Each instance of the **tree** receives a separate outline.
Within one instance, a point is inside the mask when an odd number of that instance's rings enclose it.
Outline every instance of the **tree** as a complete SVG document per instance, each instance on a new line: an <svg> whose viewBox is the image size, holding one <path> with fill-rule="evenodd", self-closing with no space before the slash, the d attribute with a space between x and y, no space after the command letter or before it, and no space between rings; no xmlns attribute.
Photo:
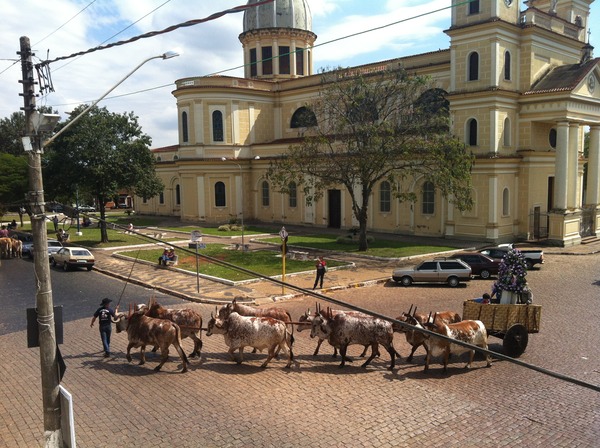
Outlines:
<svg viewBox="0 0 600 448"><path fill-rule="evenodd" d="M164 188L155 171L155 161L149 149L151 138L143 133L136 116L132 113L117 114L109 112L106 108L94 107L63 133L46 149L47 165L44 172L45 182L56 195L68 195L73 198L76 190L80 196L90 195L95 198L100 211L101 221L101 242L108 242L105 221L105 202L120 191L126 189L132 193L147 197L155 196ZM76 117L87 107L83 104L72 112L71 117ZM72 118L63 125L68 125Z"/></svg>
<svg viewBox="0 0 600 448"><path fill-rule="evenodd" d="M442 89L432 89L432 82L425 77L409 75L404 69L399 69L363 74L354 70L337 69L323 74L322 87L316 100L305 107L313 114L302 114L312 118L313 127L309 121L301 144L293 146L270 166L268 176L276 188L287 194L291 182L303 190L308 204L319 200L327 189L343 185L351 199L353 213L359 224L359 251L367 250L367 223L369 202L375 187L384 180L389 182L393 196L400 201L415 201L417 196L406 187L408 181L418 179L433 182L437 190L461 210L469 209L472 205L471 188L471 170L474 158L461 142L449 134L449 108Z"/></svg>
<svg viewBox="0 0 600 448"><path fill-rule="evenodd" d="M4 153L0 153L0 203L6 210L10 209L19 210L22 222L21 208L24 203L28 189L28 162L26 157L22 155L18 156Z"/></svg>
<svg viewBox="0 0 600 448"><path fill-rule="evenodd" d="M21 112L15 112L8 118L0 119L0 153L10 154L14 156L19 156L24 154L23 146L21 138L23 136L25 128L25 115Z"/></svg>

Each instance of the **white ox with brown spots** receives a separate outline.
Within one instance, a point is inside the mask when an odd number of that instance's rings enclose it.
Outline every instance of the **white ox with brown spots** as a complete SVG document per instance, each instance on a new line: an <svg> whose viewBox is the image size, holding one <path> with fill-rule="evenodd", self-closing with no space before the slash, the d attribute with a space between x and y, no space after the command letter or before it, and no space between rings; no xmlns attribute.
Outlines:
<svg viewBox="0 0 600 448"><path fill-rule="evenodd" d="M427 322L420 328L425 328L435 333L466 343L488 350L486 327L480 320L467 320L451 324L447 324L434 317L433 322ZM443 371L447 373L448 360L451 354L459 355L466 352L470 353L469 361L464 368L471 368L474 357L475 350L464 346L452 343L444 339L425 334L425 345L427 352L424 371L428 371L431 357L443 356ZM491 367L491 361L490 356L486 354L487 367ZM421 325L415 320L415 326L419 327Z"/></svg>
<svg viewBox="0 0 600 448"><path fill-rule="evenodd" d="M392 324L395 332L404 333L407 342L412 348L411 352L407 358L407 362L411 362L415 351L421 346L423 346L427 352L427 348L424 344L425 340L425 336L422 332L415 330L396 324ZM428 321L432 322L431 313L429 316L425 314L415 312L411 314L412 306L408 313L402 313L400 316L396 317L396 320L414 325L412 322L415 318L418 323L422 325ZM458 313L451 311L443 311L435 314L437 320L447 324L456 323L461 321L461 317Z"/></svg>
<svg viewBox="0 0 600 448"><path fill-rule="evenodd" d="M313 318L311 330L311 338L317 337L328 340L329 344L338 349L342 358L339 368L344 367L346 361L352 362L346 355L348 345L356 345L371 346L372 351L370 356L360 367L366 367L379 352L379 344L383 345L390 355L391 359L389 370L394 370L396 356L400 357L393 345L393 339L394 335L391 323L385 320L369 316L359 316L342 313L334 315L329 308L326 312L321 312Z"/></svg>
<svg viewBox="0 0 600 448"><path fill-rule="evenodd" d="M212 314L207 326L207 336L214 334L223 334L225 343L229 348L229 353L232 359L240 365L243 361L243 351L245 347L252 347L259 350L268 349L268 357L260 367L264 369L274 356L282 349L288 356L288 361L286 368L290 368L293 358L291 335L285 323L280 320L270 317L260 317L242 316L236 312L231 312L227 318L223 319ZM239 350L239 360L234 359L234 350Z"/></svg>

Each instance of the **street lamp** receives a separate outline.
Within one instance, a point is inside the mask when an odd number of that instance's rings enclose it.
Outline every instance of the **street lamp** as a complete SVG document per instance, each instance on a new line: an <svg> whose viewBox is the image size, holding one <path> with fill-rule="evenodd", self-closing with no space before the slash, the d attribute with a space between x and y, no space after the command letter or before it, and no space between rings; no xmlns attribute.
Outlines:
<svg viewBox="0 0 600 448"><path fill-rule="evenodd" d="M41 138L42 133L51 131L59 118L54 114L35 114L35 88L31 48L29 38L23 35L20 40L23 91L25 118L25 138L23 138L23 146L29 157L29 191L28 196L31 208L31 227L36 254L34 258L34 268L36 275L36 306L39 334L40 360L45 437L47 446L58 446L62 438L61 431L59 389L60 382L56 341L54 329L55 324L53 310L52 288L50 274L47 236L44 205L45 201L42 175L41 154L44 148L132 74L149 60L157 58L167 59L178 55L171 52L149 58L142 62L90 106L73 119L54 136L42 143Z"/></svg>
<svg viewBox="0 0 600 448"><path fill-rule="evenodd" d="M242 185L241 211L241 216L242 238L242 252L246 251L245 250L244 229L244 209L243 186L243 177L241 165L236 162L233 162L238 168L240 172L240 177ZM223 162L229 160L225 157L220 158ZM259 155L254 157L255 161L260 159Z"/></svg>

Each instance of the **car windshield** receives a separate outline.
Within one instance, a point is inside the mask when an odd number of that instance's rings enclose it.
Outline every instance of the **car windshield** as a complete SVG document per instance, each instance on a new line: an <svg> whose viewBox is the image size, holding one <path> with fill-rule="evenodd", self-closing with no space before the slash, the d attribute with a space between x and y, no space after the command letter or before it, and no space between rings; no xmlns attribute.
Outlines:
<svg viewBox="0 0 600 448"><path fill-rule="evenodd" d="M77 249L71 251L72 255L81 256L91 256L91 253L88 251L84 249Z"/></svg>

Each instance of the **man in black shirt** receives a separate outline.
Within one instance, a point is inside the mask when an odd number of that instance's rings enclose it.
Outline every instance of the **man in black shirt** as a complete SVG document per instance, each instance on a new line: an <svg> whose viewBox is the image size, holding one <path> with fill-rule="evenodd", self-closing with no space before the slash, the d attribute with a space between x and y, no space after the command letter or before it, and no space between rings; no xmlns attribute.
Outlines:
<svg viewBox="0 0 600 448"><path fill-rule="evenodd" d="M109 304L113 300L104 297L99 307L94 314L90 326L92 328L97 317L99 320L99 325L100 333L105 354L104 357L110 357L110 341L112 326L111 328L112 323L111 318L115 318L115 311L109 308Z"/></svg>

